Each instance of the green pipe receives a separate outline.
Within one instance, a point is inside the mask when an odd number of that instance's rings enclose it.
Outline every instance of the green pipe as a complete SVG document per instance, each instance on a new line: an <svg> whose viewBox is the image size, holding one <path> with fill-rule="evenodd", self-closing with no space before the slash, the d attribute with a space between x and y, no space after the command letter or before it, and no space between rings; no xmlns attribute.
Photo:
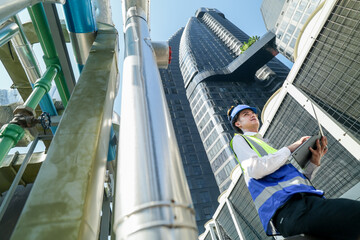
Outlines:
<svg viewBox="0 0 360 240"><path fill-rule="evenodd" d="M32 92L24 104L26 106L31 108L35 110L35 109L41 100L44 95L49 91L51 87L51 83L57 75L59 67L57 66L50 66L46 71L42 77L35 83L34 88Z"/></svg>
<svg viewBox="0 0 360 240"><path fill-rule="evenodd" d="M43 59L48 69L52 65L56 64L56 65L60 66L60 62L57 54L55 49L55 45L53 40L48 22L45 13L42 3L38 3L33 6L28 8L28 10L41 46L44 53ZM70 97L70 93L66 84L65 78L63 73L61 69L55 78L55 83L64 107L66 107L68 101Z"/></svg>
<svg viewBox="0 0 360 240"><path fill-rule="evenodd" d="M24 135L25 131L21 126L14 124L6 124L1 128L0 133L0 166L3 161L3 160L10 150L13 147L19 142Z"/></svg>

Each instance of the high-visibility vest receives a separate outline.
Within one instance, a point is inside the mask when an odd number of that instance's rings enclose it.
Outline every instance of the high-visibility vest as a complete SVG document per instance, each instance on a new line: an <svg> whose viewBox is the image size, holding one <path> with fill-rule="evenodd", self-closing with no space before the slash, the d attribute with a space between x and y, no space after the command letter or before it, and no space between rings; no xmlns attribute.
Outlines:
<svg viewBox="0 0 360 240"><path fill-rule="evenodd" d="M267 235L271 235L280 234L276 230L271 220L277 209L283 206L291 197L293 195L297 193L308 193L323 196L324 192L320 190L315 189L307 178L294 167L291 163L287 163L274 172L260 179L249 178L247 185L248 187L263 226ZM246 140L249 145L257 154L260 157L277 152L277 150L273 148L263 141L253 136L240 135ZM230 145L233 151L232 138ZM235 156L241 166L240 162L235 153ZM245 174L246 169L241 168Z"/></svg>

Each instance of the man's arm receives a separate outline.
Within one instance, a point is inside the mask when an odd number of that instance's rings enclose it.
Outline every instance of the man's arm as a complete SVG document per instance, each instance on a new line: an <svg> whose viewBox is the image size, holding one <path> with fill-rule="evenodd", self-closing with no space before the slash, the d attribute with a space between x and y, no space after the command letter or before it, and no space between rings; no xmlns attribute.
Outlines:
<svg viewBox="0 0 360 240"><path fill-rule="evenodd" d="M240 161L241 165L248 176L252 178L259 179L274 172L286 163L286 161L290 155L290 149L286 147L281 148L280 150L275 153L271 154L261 157L258 156L255 151L251 148L243 137L237 135L233 141L233 147L239 161Z"/></svg>

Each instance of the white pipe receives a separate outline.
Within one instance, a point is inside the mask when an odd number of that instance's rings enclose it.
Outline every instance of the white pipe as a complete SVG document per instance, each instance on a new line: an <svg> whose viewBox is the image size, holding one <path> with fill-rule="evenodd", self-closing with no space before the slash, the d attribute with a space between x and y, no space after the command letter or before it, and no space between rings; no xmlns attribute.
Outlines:
<svg viewBox="0 0 360 240"><path fill-rule="evenodd" d="M162 85L149 35L149 30L144 10L133 6L127 13L127 20L125 24L125 57L123 66L122 97L120 133L120 142L117 171L115 203L114 230L117 239L197 239L197 232L194 211L182 163Z"/></svg>

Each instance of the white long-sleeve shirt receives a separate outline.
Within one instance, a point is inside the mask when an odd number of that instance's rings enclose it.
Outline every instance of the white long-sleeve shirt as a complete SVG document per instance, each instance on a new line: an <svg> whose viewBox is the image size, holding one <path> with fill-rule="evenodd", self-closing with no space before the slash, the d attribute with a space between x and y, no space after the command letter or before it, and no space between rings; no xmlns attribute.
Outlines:
<svg viewBox="0 0 360 240"><path fill-rule="evenodd" d="M286 163L291 154L290 150L286 147L281 148L277 152L261 157L259 157L255 151L251 148L244 138L240 135L235 135L233 142L233 148L239 161L240 161L241 165L244 170L244 176L247 183L250 178L259 179L274 172ZM303 169L303 173L308 179L312 180L320 167L311 162ZM250 136L254 136L264 141L263 137L259 133L253 132L245 132L244 135Z"/></svg>

